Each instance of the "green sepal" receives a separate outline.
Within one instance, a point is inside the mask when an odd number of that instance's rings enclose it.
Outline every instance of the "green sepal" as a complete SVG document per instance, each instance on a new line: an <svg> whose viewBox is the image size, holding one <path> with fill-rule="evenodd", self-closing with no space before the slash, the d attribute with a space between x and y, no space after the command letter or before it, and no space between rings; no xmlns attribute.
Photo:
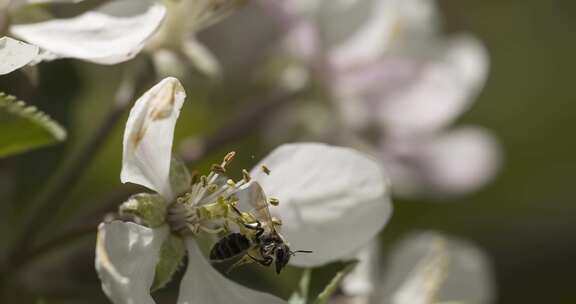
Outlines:
<svg viewBox="0 0 576 304"><path fill-rule="evenodd" d="M184 242L182 238L171 233L168 238L164 242L161 249L159 262L156 267L154 281L151 290L154 291L163 288L171 281L174 274L179 268L186 251Z"/></svg>
<svg viewBox="0 0 576 304"><path fill-rule="evenodd" d="M152 228L158 227L165 223L167 209L167 205L163 197L157 194L143 193L139 193L131 196L126 202L122 203L119 209L120 216L133 216L139 219L145 225Z"/></svg>
<svg viewBox="0 0 576 304"><path fill-rule="evenodd" d="M170 183L173 191L176 195L180 195L186 192L190 191L191 186L192 178L188 169L184 162L178 158L173 156L171 160L170 173Z"/></svg>
<svg viewBox="0 0 576 304"><path fill-rule="evenodd" d="M289 304L306 304L308 297L311 278L311 274L312 270L308 268L304 270L298 285L298 289L291 295L288 301Z"/></svg>
<svg viewBox="0 0 576 304"><path fill-rule="evenodd" d="M0 92L0 157L5 157L11 155L25 152L32 149L66 140L67 134L64 128L46 114L36 108L37 107L27 105L13 96Z"/></svg>
<svg viewBox="0 0 576 304"><path fill-rule="evenodd" d="M331 280L318 295L316 299L313 303L316 304L326 304L334 293L337 291L346 275L356 267L357 261L347 263L342 270L338 271L334 277Z"/></svg>

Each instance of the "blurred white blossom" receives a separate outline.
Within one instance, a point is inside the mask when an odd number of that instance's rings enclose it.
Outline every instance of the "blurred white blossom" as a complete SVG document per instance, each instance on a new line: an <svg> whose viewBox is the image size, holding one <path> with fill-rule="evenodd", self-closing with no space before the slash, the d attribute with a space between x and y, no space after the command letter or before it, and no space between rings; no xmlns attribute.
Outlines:
<svg viewBox="0 0 576 304"><path fill-rule="evenodd" d="M147 39L154 33L163 20L166 10L159 0L114 0L106 3L93 10L88 11L72 18L55 18L44 21L21 24L11 24L10 31L13 35L38 46L52 54L54 58L75 58L101 64L115 64L131 59L139 53Z"/></svg>
<svg viewBox="0 0 576 304"><path fill-rule="evenodd" d="M0 40L0 75L7 74L24 66L34 61L38 55L39 51L39 47L8 37L2 37Z"/></svg>
<svg viewBox="0 0 576 304"><path fill-rule="evenodd" d="M397 195L410 196L428 194L443 196L464 194L478 190L496 175L500 162L500 150L496 140L488 131L472 127L476 131L464 132L447 130L475 101L486 80L489 63L487 50L478 39L469 34L443 35L440 17L434 0L375 0L365 1L345 0L331 1L316 0L312 1L285 1L275 7L274 13L285 17L281 19L289 30L286 41L286 50L300 61L300 65L312 67L310 79L320 80L329 92L315 99L329 98L332 107L324 109L336 118L331 124L324 124L330 132L314 132L318 134L331 134L334 141L363 149L379 157L390 176L393 190ZM312 125L304 121L304 127Z"/></svg>
<svg viewBox="0 0 576 304"><path fill-rule="evenodd" d="M101 64L116 64L133 58L145 47L151 54L160 74L184 74L183 66L191 65L203 73L213 76L219 73L218 63L209 50L196 40L196 32L222 19L246 1L242 0L111 0L96 8L70 18L54 18L37 22L10 24L9 29L10 33L26 41L39 46L46 52L44 56L45 60L60 58L73 58ZM62 2L71 3L81 2L72 0L21 0L7 3L10 8L22 7L29 4Z"/></svg>
<svg viewBox="0 0 576 304"><path fill-rule="evenodd" d="M385 304L421 304L444 303L463 303L485 304L492 303L495 291L494 286L492 268L489 260L481 250L469 242L445 236L435 232L423 232L411 235L399 241L397 245L393 247L390 257L386 260L383 268L378 262L379 253L377 245L367 248L359 255L360 263L351 275L344 281L343 290L345 295L343 302L354 304ZM377 271L383 269L382 274Z"/></svg>
<svg viewBox="0 0 576 304"><path fill-rule="evenodd" d="M209 50L197 40L196 36L199 31L219 21L243 5L248 0L164 0L167 10L166 19L147 45L147 49L152 52L156 64L159 70L173 67L172 72L181 64L186 62L202 73L211 76L217 76L220 72L219 63Z"/></svg>
<svg viewBox="0 0 576 304"><path fill-rule="evenodd" d="M436 196L459 195L474 191L479 187L486 185L497 173L502 161L499 144L491 132L476 126L463 126L450 130L421 137L391 138L383 141L379 151L381 158L386 169L395 179L395 191L399 194L406 196L411 196L434 193Z"/></svg>

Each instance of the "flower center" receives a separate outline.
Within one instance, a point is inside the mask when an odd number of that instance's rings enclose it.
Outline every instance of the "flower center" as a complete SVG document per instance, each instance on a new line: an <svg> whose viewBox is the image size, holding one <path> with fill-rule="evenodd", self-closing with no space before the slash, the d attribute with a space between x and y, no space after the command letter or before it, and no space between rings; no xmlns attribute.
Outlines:
<svg viewBox="0 0 576 304"><path fill-rule="evenodd" d="M235 153L231 152L226 155L221 164L217 164L213 165L210 172L207 176L203 175L195 174L192 179L192 183L190 191L180 196L176 200L168 209L168 213L167 220L173 231L185 234L196 234L202 231L214 234L228 230L228 223L233 222L239 224L240 222L245 223L250 220L245 218L236 208L238 201L236 194L247 187L252 179L247 171L242 169L243 177L240 181L234 181L226 176L226 168L234 158Z"/></svg>

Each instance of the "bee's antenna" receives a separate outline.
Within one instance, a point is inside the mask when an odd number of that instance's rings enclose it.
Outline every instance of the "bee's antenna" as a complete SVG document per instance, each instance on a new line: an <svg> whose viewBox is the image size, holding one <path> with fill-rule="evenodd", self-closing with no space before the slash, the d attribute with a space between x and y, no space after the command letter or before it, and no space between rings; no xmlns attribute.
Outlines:
<svg viewBox="0 0 576 304"><path fill-rule="evenodd" d="M313 251L307 250L297 250L295 251L290 251L290 255L293 256L297 254L298 253L313 253Z"/></svg>

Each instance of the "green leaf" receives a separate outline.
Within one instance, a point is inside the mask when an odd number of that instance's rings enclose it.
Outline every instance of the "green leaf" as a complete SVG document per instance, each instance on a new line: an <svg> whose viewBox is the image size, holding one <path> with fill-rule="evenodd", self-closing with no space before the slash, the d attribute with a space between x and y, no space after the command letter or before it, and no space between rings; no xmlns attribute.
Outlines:
<svg viewBox="0 0 576 304"><path fill-rule="evenodd" d="M310 268L306 268L303 273L299 283L298 290L297 290L293 293L288 301L289 304L306 304L307 302L308 297L311 278L311 274L312 270Z"/></svg>
<svg viewBox="0 0 576 304"><path fill-rule="evenodd" d="M174 274L178 269L185 254L185 244L181 237L170 234L168 238L163 243L160 254L160 259L156 267L155 276L151 290L154 291L164 287L168 283L171 281Z"/></svg>
<svg viewBox="0 0 576 304"><path fill-rule="evenodd" d="M329 300L332 295L338 288L341 284L345 276L352 270L353 270L357 263L357 261L349 263L340 271L336 274L322 292L318 295L317 299L312 303L317 304L326 304Z"/></svg>
<svg viewBox="0 0 576 304"><path fill-rule="evenodd" d="M18 100L13 96L0 92L0 157L4 157L28 151L37 148L66 140L67 133L65 129L47 115L33 106L28 106L23 102Z"/></svg>

